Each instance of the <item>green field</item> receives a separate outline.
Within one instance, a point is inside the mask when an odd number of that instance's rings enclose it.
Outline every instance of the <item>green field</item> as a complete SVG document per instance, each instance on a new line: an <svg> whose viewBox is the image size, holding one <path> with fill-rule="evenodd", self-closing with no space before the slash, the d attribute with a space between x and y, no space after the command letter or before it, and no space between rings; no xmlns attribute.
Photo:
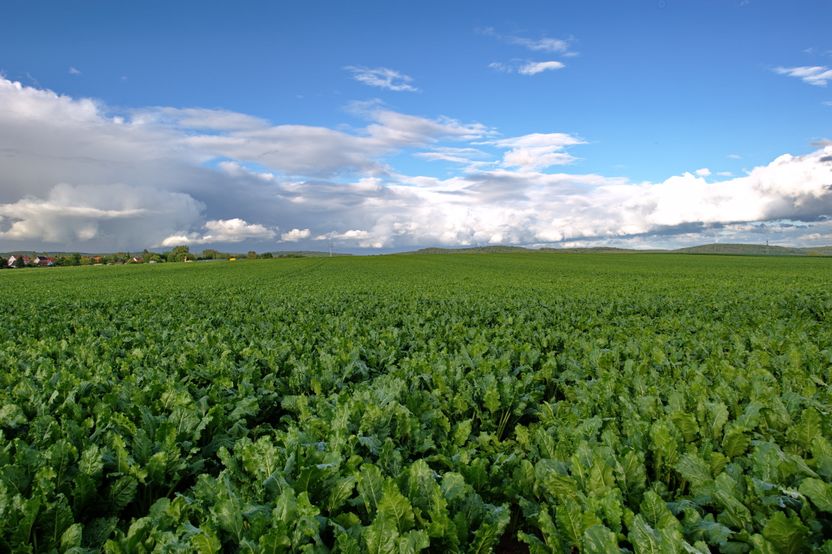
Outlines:
<svg viewBox="0 0 832 554"><path fill-rule="evenodd" d="M832 547L832 260L816 258L522 253L460 256L424 255L277 260L1 271L0 291L0 551L23 552L572 552L800 552Z"/></svg>

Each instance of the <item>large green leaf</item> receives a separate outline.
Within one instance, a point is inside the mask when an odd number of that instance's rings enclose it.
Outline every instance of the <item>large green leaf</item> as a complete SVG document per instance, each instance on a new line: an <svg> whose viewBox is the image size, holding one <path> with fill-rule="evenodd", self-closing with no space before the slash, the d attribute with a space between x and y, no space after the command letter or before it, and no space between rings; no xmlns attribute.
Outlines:
<svg viewBox="0 0 832 554"><path fill-rule="evenodd" d="M828 513L832 513L832 484L826 483L820 479L808 478L802 481L799 488L799 492L811 499L817 508Z"/></svg>
<svg viewBox="0 0 832 554"><path fill-rule="evenodd" d="M787 554L794 554L805 551L807 547L806 540L809 534L809 530L805 527L797 516L788 517L782 512L776 512L766 523L762 533L766 540L770 542L780 553Z"/></svg>

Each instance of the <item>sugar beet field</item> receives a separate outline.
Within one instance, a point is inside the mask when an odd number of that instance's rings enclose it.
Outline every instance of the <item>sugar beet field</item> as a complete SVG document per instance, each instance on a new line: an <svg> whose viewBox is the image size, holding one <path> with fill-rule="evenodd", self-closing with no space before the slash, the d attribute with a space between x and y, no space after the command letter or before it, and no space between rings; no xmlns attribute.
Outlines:
<svg viewBox="0 0 832 554"><path fill-rule="evenodd" d="M0 552L344 552L355 553L464 552L781 552L832 551L832 259L662 255L506 254L300 259L2 271L0 287Z"/></svg>

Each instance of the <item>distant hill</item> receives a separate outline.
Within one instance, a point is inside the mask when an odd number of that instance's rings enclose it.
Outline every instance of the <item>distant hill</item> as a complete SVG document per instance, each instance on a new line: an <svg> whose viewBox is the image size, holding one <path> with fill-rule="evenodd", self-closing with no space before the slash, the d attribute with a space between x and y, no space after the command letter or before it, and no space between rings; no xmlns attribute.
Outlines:
<svg viewBox="0 0 832 554"><path fill-rule="evenodd" d="M654 253L669 252L668 250L654 249L649 250L645 249L629 249L613 247L606 247L602 246L600 247L570 248L542 248L538 250L542 252L561 253Z"/></svg>
<svg viewBox="0 0 832 554"><path fill-rule="evenodd" d="M665 253L698 254L770 256L832 256L832 246L810 247L806 248L749 244L729 244L715 243L671 250L665 249L654 249L650 250L609 247L563 248L548 248L532 249L523 247L498 245L492 246L456 248L425 248L415 251L406 252L402 254L477 254L531 252L560 253Z"/></svg>
<svg viewBox="0 0 832 554"><path fill-rule="evenodd" d="M323 251L276 251L271 253L275 258L282 257L315 257L344 256L350 256L353 254L335 252L331 253Z"/></svg>
<svg viewBox="0 0 832 554"><path fill-rule="evenodd" d="M675 250L673 252L695 254L718 254L741 255L751 255L762 256L766 255L787 256L827 256L832 255L832 247L828 246L820 247L812 247L806 248L762 245L754 244L724 244L717 243L685 248Z"/></svg>
<svg viewBox="0 0 832 554"><path fill-rule="evenodd" d="M425 248L414 251L404 252L404 254L474 254L497 253L514 253L518 252L535 251L527 248L515 246L507 246L497 245L495 246L474 247L452 248L441 248L439 247Z"/></svg>

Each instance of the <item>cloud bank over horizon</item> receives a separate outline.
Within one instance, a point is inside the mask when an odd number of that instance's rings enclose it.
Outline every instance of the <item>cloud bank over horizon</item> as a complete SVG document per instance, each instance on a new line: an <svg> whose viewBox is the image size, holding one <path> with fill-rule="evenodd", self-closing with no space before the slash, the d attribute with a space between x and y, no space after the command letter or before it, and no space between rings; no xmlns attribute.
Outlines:
<svg viewBox="0 0 832 554"><path fill-rule="evenodd" d="M354 105L349 112L359 125L320 126L276 123L248 114L217 109L158 106L118 109L88 98L75 98L0 77L0 251L30 249L103 251L169 247L181 244L256 250L321 249L330 241L342 249L399 250L433 245L456 246L496 244L660 247L719 241L763 242L768 239L797 245L832 244L832 143L820 142L805 155L784 154L739 176L725 176L693 162L690 171L655 182L634 182L626 177L567 171L579 158L581 146L593 140L554 129L530 129L526 135L504 136L486 122L467 122L440 115L425 117L399 112L377 101ZM521 44L530 50L566 52L569 44L548 39ZM412 174L404 158L438 165L436 173ZM400 87L413 86L399 74L374 74ZM356 66L356 77L371 74ZM805 79L808 73L788 73Z"/></svg>

